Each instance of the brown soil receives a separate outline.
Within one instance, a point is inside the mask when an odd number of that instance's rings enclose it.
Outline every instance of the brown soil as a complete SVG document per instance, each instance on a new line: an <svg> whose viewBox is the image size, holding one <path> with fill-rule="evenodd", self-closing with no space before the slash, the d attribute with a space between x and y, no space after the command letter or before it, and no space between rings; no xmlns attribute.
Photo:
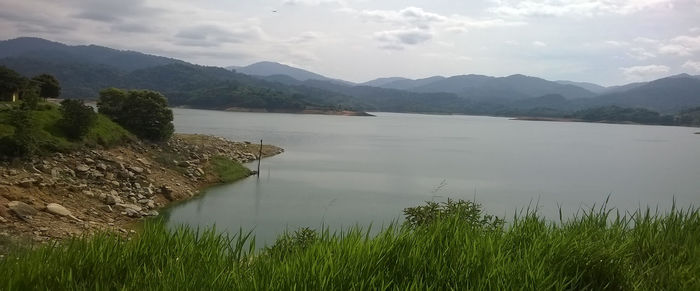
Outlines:
<svg viewBox="0 0 700 291"><path fill-rule="evenodd" d="M232 142L221 138L202 135L177 134L166 144L156 144L135 142L109 149L88 149L76 152L52 155L27 161L0 162L0 254L3 242L25 240L44 242L106 230L113 231L127 235L134 232L133 227L144 217L157 215L159 209L172 202L190 198L206 187L220 182L218 176L212 172L209 163L211 157L220 155L242 162L248 162L257 159L260 145L243 142ZM24 202L38 212L28 217L22 215L9 204L13 201ZM50 213L45 206L50 203L58 203L71 212L71 217ZM264 145L261 156L267 157L281 153L282 149L269 145Z"/></svg>

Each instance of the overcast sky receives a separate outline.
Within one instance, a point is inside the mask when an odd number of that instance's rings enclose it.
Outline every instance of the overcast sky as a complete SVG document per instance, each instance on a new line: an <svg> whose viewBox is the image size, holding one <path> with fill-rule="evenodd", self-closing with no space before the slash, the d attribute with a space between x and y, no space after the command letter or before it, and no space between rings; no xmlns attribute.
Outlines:
<svg viewBox="0 0 700 291"><path fill-rule="evenodd" d="M519 73L554 80L565 79L611 85L647 80L679 73L700 74L700 0L484 0L454 1L436 0L416 1L394 0L371 1L365 0L214 0L202 1L156 0L83 1L75 0L0 0L0 38L7 39L23 36L35 36L70 44L94 44L172 57L199 64L221 66L244 65L263 60L279 62L299 67L331 77L361 82L380 77L396 76L418 78L436 75L480 74L503 76Z"/></svg>

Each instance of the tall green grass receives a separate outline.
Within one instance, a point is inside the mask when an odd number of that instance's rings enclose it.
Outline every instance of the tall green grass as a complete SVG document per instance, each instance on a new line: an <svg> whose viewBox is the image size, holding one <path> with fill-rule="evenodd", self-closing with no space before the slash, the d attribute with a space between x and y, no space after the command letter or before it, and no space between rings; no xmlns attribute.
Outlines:
<svg viewBox="0 0 700 291"><path fill-rule="evenodd" d="M364 289L395 290L420 289L509 290L700 290L700 217L697 210L673 210L662 215L640 210L624 217L604 208L593 209L563 222L549 222L534 212L526 212L510 220L507 225L487 215L474 203L449 201L432 208L407 210L408 221L418 215L433 217L418 223L393 224L374 236L366 229L353 228L341 233L304 229L282 235L275 244L256 252L254 246L244 247L251 238L241 233L229 238L213 230L197 231L183 228L170 232L160 223L147 224L139 237L129 240L105 234L90 238L70 240L56 245L14 252L0 261L0 289L15 290L49 289L94 290L243 290L260 289L283 290L341 290Z"/></svg>

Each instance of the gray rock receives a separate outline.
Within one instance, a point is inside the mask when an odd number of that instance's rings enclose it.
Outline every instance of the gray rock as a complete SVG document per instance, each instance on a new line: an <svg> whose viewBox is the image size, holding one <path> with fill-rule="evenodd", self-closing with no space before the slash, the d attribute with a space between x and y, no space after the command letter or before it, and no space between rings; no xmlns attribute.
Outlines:
<svg viewBox="0 0 700 291"><path fill-rule="evenodd" d="M140 167L134 166L133 166L129 168L130 171L136 173L136 174L140 174L144 172L144 169Z"/></svg>
<svg viewBox="0 0 700 291"><path fill-rule="evenodd" d="M83 173L84 173L90 170L89 166L83 164L79 164L81 165L76 166L75 170L78 172Z"/></svg>
<svg viewBox="0 0 700 291"><path fill-rule="evenodd" d="M38 212L36 209L29 205L23 202L17 201L12 201L7 204L7 206L10 210L12 212L20 218L24 220L26 220L30 218Z"/></svg>
<svg viewBox="0 0 700 291"><path fill-rule="evenodd" d="M96 168L102 171L106 171L107 170L107 166L103 163L98 163L96 166Z"/></svg>
<svg viewBox="0 0 700 291"><path fill-rule="evenodd" d="M72 216L72 212L61 205L56 203L48 203L46 207L46 211L53 214L70 217Z"/></svg>
<svg viewBox="0 0 700 291"><path fill-rule="evenodd" d="M37 182L37 180L32 178L26 178L19 181L19 185L24 188L28 188L29 187L33 184Z"/></svg>
<svg viewBox="0 0 700 291"><path fill-rule="evenodd" d="M105 196L104 203L108 205L114 205L120 203L122 203L122 199L119 196L115 195L109 194Z"/></svg>

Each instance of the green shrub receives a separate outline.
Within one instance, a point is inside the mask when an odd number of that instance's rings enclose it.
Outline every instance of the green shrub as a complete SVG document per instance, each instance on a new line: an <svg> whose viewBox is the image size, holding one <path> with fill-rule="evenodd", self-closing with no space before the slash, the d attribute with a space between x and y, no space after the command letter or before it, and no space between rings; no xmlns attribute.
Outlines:
<svg viewBox="0 0 700 291"><path fill-rule="evenodd" d="M114 121L139 137L153 141L164 141L170 138L174 131L172 110L168 108L167 99L161 94L157 92L148 90L134 90L126 91L114 88L108 88L100 92L100 98L98 102L98 108L99 112L106 115Z"/></svg>
<svg viewBox="0 0 700 291"><path fill-rule="evenodd" d="M57 122L67 137L78 140L83 138L94 125L97 119L97 115L94 111L92 107L84 104L83 100L67 99L62 101L60 109L62 113L62 118Z"/></svg>
<svg viewBox="0 0 700 291"><path fill-rule="evenodd" d="M0 151L5 155L13 157L23 157L32 155L38 152L39 146L37 140L37 134L38 128L36 123L32 117L31 119L31 112L23 109L13 109L7 115L7 123L14 128L13 134L8 136L4 136L0 138Z"/></svg>

